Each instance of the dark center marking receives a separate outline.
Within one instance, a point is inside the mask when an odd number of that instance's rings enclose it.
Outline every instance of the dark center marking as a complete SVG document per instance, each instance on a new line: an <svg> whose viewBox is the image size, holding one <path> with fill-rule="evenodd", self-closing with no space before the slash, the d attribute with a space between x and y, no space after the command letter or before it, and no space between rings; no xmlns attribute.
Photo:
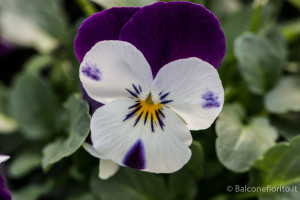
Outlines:
<svg viewBox="0 0 300 200"><path fill-rule="evenodd" d="M163 107L167 104L171 102L173 102L174 101L166 98L169 96L170 92L163 93L165 92L161 91L159 94L160 103L154 103L152 98L152 94L150 92L149 94L145 100L141 100L139 97L142 91L142 89L140 85L136 86L137 85L132 84L132 89L125 88L128 93L130 94L130 98L131 98L136 100L134 104L134 105L128 107L129 111L127 115L125 117L123 121L123 122L131 118L135 117L134 128L141 120L144 125L146 125L148 121L149 124L150 122L150 126L151 132L155 133L156 127L160 127L163 132L164 130L165 125L164 120L165 116L163 112Z"/></svg>

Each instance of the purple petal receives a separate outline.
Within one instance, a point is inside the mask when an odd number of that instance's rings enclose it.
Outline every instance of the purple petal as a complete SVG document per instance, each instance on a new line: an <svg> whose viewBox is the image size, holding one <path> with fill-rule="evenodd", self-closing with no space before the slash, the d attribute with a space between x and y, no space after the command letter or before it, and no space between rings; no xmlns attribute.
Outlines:
<svg viewBox="0 0 300 200"><path fill-rule="evenodd" d="M218 19L207 9L200 5L187 2L160 2L144 7L139 10L121 30L120 37L121 40L129 42L136 46L144 55L151 66L153 75L155 76L161 67L170 62L179 59L191 57L197 57L211 64L217 69L220 65L226 50L225 43L225 38L220 26Z"/></svg>
<svg viewBox="0 0 300 200"><path fill-rule="evenodd" d="M5 181L2 175L0 175L0 199L3 200L11 200L12 198L10 193L5 183Z"/></svg>
<svg viewBox="0 0 300 200"><path fill-rule="evenodd" d="M143 144L141 140L138 140L131 148L127 153L124 158L123 163L126 166L132 168L141 170L146 168L146 165L144 148Z"/></svg>
<svg viewBox="0 0 300 200"><path fill-rule="evenodd" d="M127 23L134 13L136 13L140 8L123 7L125 8L112 8L95 14L85 20L78 30L78 34L75 40L74 47L76 56L81 63L85 55L97 42L104 40L118 40L121 28Z"/></svg>

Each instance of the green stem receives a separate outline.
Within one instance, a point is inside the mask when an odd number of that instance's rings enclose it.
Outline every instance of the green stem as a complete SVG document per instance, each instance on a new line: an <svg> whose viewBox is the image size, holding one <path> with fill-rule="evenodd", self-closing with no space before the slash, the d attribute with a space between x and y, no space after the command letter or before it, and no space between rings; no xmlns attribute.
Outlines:
<svg viewBox="0 0 300 200"><path fill-rule="evenodd" d="M76 0L77 3L81 8L85 14L89 16L92 15L97 12L97 10L92 3L88 0Z"/></svg>
<svg viewBox="0 0 300 200"><path fill-rule="evenodd" d="M262 6L263 8L263 3L260 3L263 1L258 1L260 0L254 2L254 11L251 22L250 27L250 31L253 32L257 32L259 28L259 22Z"/></svg>

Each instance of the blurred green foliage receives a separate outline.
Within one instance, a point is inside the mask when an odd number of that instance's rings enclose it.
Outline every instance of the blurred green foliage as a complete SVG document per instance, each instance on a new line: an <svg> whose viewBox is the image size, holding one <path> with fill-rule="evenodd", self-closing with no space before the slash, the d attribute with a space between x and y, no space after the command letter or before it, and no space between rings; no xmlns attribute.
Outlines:
<svg viewBox="0 0 300 200"><path fill-rule="evenodd" d="M123 168L110 180L100 180L97 175L99 162L80 147L88 135L90 118L87 103L83 101L80 92L78 73L79 64L74 54L73 43L79 26L84 19L95 12L115 6L144 6L152 3L156 0L39 0L1 0L0 5L0 41L4 40L12 44L14 49L11 55L0 58L2 70L0 76L0 153L11 155L11 160L1 166L15 200L165 200L192 200L199 199L222 200L242 199L277 200L299 200L300 192L300 56L300 5L298 0L255 0L193 0L192 2L202 4L212 11L220 20L227 42L227 52L219 71L225 90L225 106L215 125L204 131L193 132L194 141L191 147L193 154L189 163L178 172L167 175L159 175ZM298 192L279 193L275 192L246 192L242 193L228 192L227 187L236 185L286 187L298 186Z"/></svg>

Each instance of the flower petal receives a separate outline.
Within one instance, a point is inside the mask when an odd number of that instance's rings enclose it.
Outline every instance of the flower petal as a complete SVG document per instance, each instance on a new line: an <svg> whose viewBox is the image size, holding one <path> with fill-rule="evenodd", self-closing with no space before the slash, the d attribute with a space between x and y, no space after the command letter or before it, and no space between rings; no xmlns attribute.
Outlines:
<svg viewBox="0 0 300 200"><path fill-rule="evenodd" d="M104 179L104 180L109 178L115 174L118 170L120 166L114 162L110 160L108 160L100 159L99 171L99 175L98 175L100 179Z"/></svg>
<svg viewBox="0 0 300 200"><path fill-rule="evenodd" d="M4 177L1 175L0 176L0 199L3 200L11 200L12 198L10 193L5 183Z"/></svg>
<svg viewBox="0 0 300 200"><path fill-rule="evenodd" d="M112 8L95 14L85 20L78 30L78 34L75 40L74 47L76 56L81 63L85 55L97 42L105 40L119 40L119 34L121 29L127 21L131 18L133 14L139 10L139 8L125 7L120 8Z"/></svg>
<svg viewBox="0 0 300 200"><path fill-rule="evenodd" d="M189 58L187 59L181 59L170 63L164 66L158 73L154 81L153 88L154 93L159 93L162 91L168 91L169 93L168 98L174 100L167 105L184 119L190 130L199 130L208 128L214 121L221 111L224 103L224 92L220 78L216 69L208 63L197 58Z"/></svg>
<svg viewBox="0 0 300 200"><path fill-rule="evenodd" d="M214 66L215 68L219 67L226 51L225 38L220 26L218 19L208 10L203 6L187 2L170 2L166 3L162 2L158 2L149 6L144 7L139 10L122 29L120 35L121 40L129 42L138 48L144 55L148 61L152 69L153 76L155 76L161 67L170 62L179 59L191 57L198 57Z"/></svg>
<svg viewBox="0 0 300 200"><path fill-rule="evenodd" d="M188 147L192 141L191 135L184 123L175 113L166 107L163 108L164 116L164 129L160 128L158 123L154 125L154 133L152 130L150 123L135 123L138 116L134 116L125 121L124 118L128 113L128 109L135 101L127 97L116 100L97 109L92 118L91 125L91 136L93 143L93 145L97 152L120 165L151 172L160 173L170 173L179 170L183 165L187 163L192 153Z"/></svg>
<svg viewBox="0 0 300 200"><path fill-rule="evenodd" d="M83 146L84 149L91 155L97 158L104 159L105 159L105 157L97 152L92 145L86 142L84 142L82 146Z"/></svg>
<svg viewBox="0 0 300 200"><path fill-rule="evenodd" d="M90 114L92 115L97 109L103 105L103 104L93 99L88 95L81 82L80 83L80 87L82 92L83 98L83 99L87 101L90 107Z"/></svg>
<svg viewBox="0 0 300 200"><path fill-rule="evenodd" d="M103 41L97 43L86 55L80 67L80 79L85 90L90 97L97 101L105 104L114 100L120 97L133 96L132 92L137 93L149 89L153 81L151 70L149 65L141 52L137 50L134 46L129 43L120 41ZM134 90L141 87L141 91Z"/></svg>
<svg viewBox="0 0 300 200"><path fill-rule="evenodd" d="M10 157L11 156L4 155L0 155L0 163L7 161Z"/></svg>

